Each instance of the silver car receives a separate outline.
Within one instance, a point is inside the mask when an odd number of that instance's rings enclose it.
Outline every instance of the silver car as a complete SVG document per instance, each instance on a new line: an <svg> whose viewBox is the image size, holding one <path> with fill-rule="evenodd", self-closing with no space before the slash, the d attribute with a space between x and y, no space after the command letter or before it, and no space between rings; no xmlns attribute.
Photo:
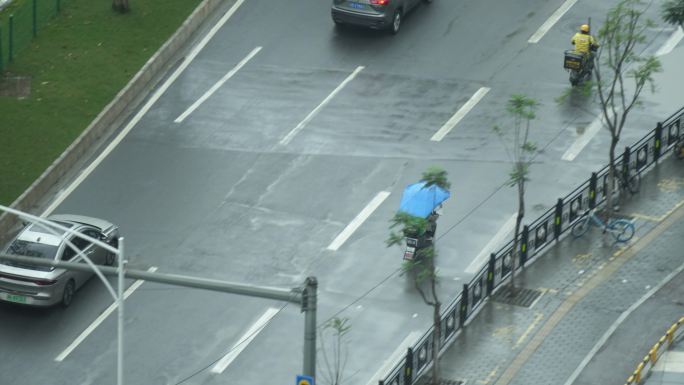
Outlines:
<svg viewBox="0 0 684 385"><path fill-rule="evenodd" d="M92 277L93 272L83 272L47 267L40 267L0 260L0 300L3 301L36 306L50 306L60 303L65 307L71 304L75 291ZM116 255L82 238L51 227L36 223L26 226L4 250L4 254L35 257L63 261L86 263L77 250L67 244L68 240L96 264L110 265L114 263ZM79 215L54 215L47 219L77 232L105 242L115 247L118 245L118 227L104 220Z"/></svg>
<svg viewBox="0 0 684 385"><path fill-rule="evenodd" d="M336 25L352 24L364 26L376 29L389 29L391 33L396 34L400 28L403 20L403 16L420 3L421 1L425 3L431 3L433 0L333 0L331 12L332 18Z"/></svg>

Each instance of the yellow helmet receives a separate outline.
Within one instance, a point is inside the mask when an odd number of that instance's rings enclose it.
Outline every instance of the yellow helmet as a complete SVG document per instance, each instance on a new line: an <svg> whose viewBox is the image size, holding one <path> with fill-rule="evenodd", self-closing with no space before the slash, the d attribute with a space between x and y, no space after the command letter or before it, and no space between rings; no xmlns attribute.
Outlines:
<svg viewBox="0 0 684 385"><path fill-rule="evenodd" d="M580 31L585 33L589 33L590 29L589 25L587 24L583 24L582 26L581 24Z"/></svg>

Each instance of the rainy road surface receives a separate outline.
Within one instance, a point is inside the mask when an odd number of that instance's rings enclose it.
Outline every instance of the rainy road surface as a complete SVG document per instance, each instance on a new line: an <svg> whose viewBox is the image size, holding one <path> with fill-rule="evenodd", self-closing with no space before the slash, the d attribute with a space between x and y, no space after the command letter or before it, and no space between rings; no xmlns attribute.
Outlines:
<svg viewBox="0 0 684 385"><path fill-rule="evenodd" d="M247 283L289 288L300 285L307 275L319 280L319 322L335 315L350 318L348 377L352 384L373 383L389 356L427 329L431 316L408 278L399 274L402 249L385 247L389 221L398 206L403 187L416 181L427 167L438 164L449 172L453 194L437 224L441 299L448 303L481 265L480 260L507 237L515 207L515 191L504 187L511 166L502 142L491 127L510 124L504 113L506 101L512 93L523 93L541 102L531 135L541 150L532 169L527 199L529 219L535 217L606 162L607 133L591 128L597 114L596 105L579 99L560 106L553 100L569 86L560 58L577 26L590 16L597 20L615 0L594 4L544 0L476 1L437 0L409 14L398 36L355 28L334 29L327 1L278 2L263 0L228 1L204 29L205 35L217 22L223 22L201 47L202 35L184 49L187 59L181 72L170 70L166 81L98 159L50 210L104 217L119 225L126 238L127 253L133 267ZM290 383L302 367L303 316L296 306L262 300L143 283L126 300L126 384L196 384L254 383L263 384ZM116 316L93 323L112 301L100 283L93 280L80 291L70 309L35 310L0 305L0 384L114 384L116 355ZM635 112L623 137L630 144L679 107L680 101L647 95L644 109ZM666 45L674 29L663 27L649 30L651 53ZM664 77L663 88L672 87L673 78ZM327 369L319 362L319 377Z"/></svg>

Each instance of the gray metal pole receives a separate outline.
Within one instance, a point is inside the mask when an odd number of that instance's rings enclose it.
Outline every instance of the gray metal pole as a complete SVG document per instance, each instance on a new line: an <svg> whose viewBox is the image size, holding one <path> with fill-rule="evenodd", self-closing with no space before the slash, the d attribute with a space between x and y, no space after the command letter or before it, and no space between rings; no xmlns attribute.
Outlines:
<svg viewBox="0 0 684 385"><path fill-rule="evenodd" d="M317 300L317 281L315 277L307 277L303 293L302 306L302 311L305 312L304 350L303 365L303 374L310 376L315 380L316 366L316 322Z"/></svg>
<svg viewBox="0 0 684 385"><path fill-rule="evenodd" d="M117 299L118 305L118 340L117 363L117 385L123 385L124 381L123 379L124 365L123 361L124 343L124 274L124 269L126 262L124 258L124 238L120 237L118 240L118 295Z"/></svg>
<svg viewBox="0 0 684 385"><path fill-rule="evenodd" d="M293 303L302 304L301 286L291 290L279 288L266 287L234 283L212 279L202 278L129 269L124 269L124 276L129 279L138 279L147 281L186 287L209 290L269 299ZM53 267L86 272L92 272L91 268L83 263L61 262L39 258L4 254L0 253L0 260L7 260L40 266ZM99 270L106 276L118 276L119 268L104 266L98 266Z"/></svg>

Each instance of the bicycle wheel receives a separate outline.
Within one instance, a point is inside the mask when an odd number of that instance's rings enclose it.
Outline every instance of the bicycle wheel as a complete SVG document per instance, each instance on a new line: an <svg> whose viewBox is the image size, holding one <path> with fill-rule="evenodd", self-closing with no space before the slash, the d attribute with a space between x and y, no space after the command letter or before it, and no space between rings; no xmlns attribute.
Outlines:
<svg viewBox="0 0 684 385"><path fill-rule="evenodd" d="M641 179L640 173L636 172L635 173L629 176L627 182L627 187L630 193L634 194L638 193L640 189Z"/></svg>
<svg viewBox="0 0 684 385"><path fill-rule="evenodd" d="M614 221L610 224L609 229L610 233L615 237L617 242L626 242L630 240L633 236L635 232L634 225L629 221L623 219L619 219Z"/></svg>
<svg viewBox="0 0 684 385"><path fill-rule="evenodd" d="M571 230L571 233L576 237L580 237L585 234L588 230L590 226L590 220L589 215L585 214L574 224Z"/></svg>

